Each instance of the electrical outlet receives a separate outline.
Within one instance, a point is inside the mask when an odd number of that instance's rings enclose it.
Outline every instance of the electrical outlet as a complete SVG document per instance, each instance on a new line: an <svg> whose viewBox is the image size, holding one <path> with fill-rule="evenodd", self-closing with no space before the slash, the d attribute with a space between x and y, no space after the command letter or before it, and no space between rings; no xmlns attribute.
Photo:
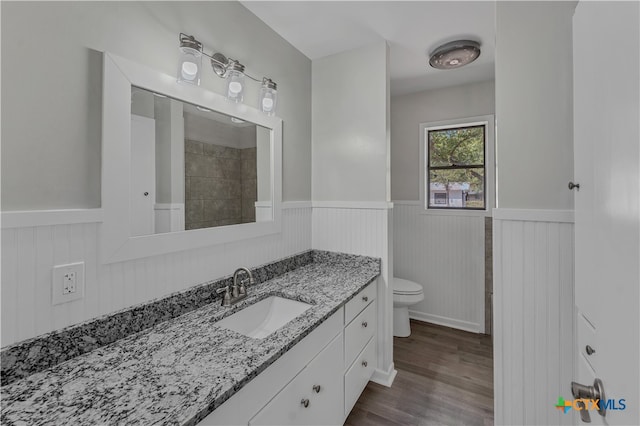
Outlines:
<svg viewBox="0 0 640 426"><path fill-rule="evenodd" d="M52 304L55 305L65 303L83 298L84 294L84 262L54 266L53 270L52 293Z"/></svg>

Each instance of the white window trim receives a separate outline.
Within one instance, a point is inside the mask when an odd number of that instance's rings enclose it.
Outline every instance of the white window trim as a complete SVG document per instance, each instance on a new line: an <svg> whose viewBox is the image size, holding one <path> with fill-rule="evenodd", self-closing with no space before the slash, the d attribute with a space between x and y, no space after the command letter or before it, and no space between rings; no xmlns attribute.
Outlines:
<svg viewBox="0 0 640 426"><path fill-rule="evenodd" d="M495 126L494 115L485 115L433 122L420 123L420 180L419 184L420 192L420 204L422 207L421 213L429 215L450 216L491 216L491 212L495 205ZM429 209L425 195L426 194L427 166L427 153L428 131L441 129L458 126L472 126L475 125L485 125L485 184L486 186L485 191L486 197L484 210L446 209Z"/></svg>

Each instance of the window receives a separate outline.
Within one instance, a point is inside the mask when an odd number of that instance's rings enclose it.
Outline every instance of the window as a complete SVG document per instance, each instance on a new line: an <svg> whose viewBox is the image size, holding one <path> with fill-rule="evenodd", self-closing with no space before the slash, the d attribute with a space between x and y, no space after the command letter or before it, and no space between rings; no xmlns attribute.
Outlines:
<svg viewBox="0 0 640 426"><path fill-rule="evenodd" d="M422 167L423 173L421 187L425 210L489 210L493 205L492 177L493 152L491 151L493 143L493 129L488 125L494 121L492 116L488 116L421 125L422 133Z"/></svg>

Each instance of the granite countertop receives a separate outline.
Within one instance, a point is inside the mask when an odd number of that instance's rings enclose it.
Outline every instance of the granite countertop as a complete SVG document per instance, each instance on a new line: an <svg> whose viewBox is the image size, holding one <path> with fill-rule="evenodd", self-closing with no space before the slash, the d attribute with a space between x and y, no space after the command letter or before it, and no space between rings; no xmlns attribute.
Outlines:
<svg viewBox="0 0 640 426"><path fill-rule="evenodd" d="M356 256L346 256L337 261L335 257L328 261L318 260L265 282L248 287L248 298L232 307L222 307L217 301L104 346L1 387L1 424L66 424L83 425L106 424L154 424L193 425L200 421L329 317L380 274L380 265L378 259ZM313 304L311 308L272 334L263 339L253 339L216 326L217 321L272 294Z"/></svg>

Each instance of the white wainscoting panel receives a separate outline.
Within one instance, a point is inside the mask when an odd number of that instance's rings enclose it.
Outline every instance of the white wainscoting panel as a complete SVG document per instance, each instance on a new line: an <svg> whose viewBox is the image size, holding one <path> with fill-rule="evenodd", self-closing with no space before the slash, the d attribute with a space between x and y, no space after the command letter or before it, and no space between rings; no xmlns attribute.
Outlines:
<svg viewBox="0 0 640 426"><path fill-rule="evenodd" d="M474 332L484 332L485 254L484 248L485 228L483 215L456 215L425 213L419 202L396 202L394 204L394 276L420 283L424 289L424 300L410 308L410 316L416 319Z"/></svg>
<svg viewBox="0 0 640 426"><path fill-rule="evenodd" d="M521 424L572 425L572 416L555 409L554 405L560 395L570 399L570 384L573 373L573 333L574 279L573 224L567 221L566 211L559 211L555 223L547 211L540 215L540 220L535 220L535 211L523 209L520 221L511 213L508 219L493 219L494 240L494 357L495 423L507 425Z"/></svg>
<svg viewBox="0 0 640 426"><path fill-rule="evenodd" d="M382 267L381 276L378 280L378 366L372 380L386 386L390 386L396 374L393 364L392 305L392 292L389 285L391 268L393 267L392 228L393 209L390 203L381 203L314 202L312 226L312 245L314 249L325 250L382 258Z"/></svg>
<svg viewBox="0 0 640 426"><path fill-rule="evenodd" d="M284 203L282 233L236 242L176 253L105 265L99 262L99 247L100 223L86 223L4 228L1 235L2 265L1 306L2 310L1 343L3 347L10 344L170 294L210 280L229 275L239 266L253 267L307 250L311 248L311 207L287 208ZM53 265L85 261L85 299L55 306L51 305L52 271Z"/></svg>

